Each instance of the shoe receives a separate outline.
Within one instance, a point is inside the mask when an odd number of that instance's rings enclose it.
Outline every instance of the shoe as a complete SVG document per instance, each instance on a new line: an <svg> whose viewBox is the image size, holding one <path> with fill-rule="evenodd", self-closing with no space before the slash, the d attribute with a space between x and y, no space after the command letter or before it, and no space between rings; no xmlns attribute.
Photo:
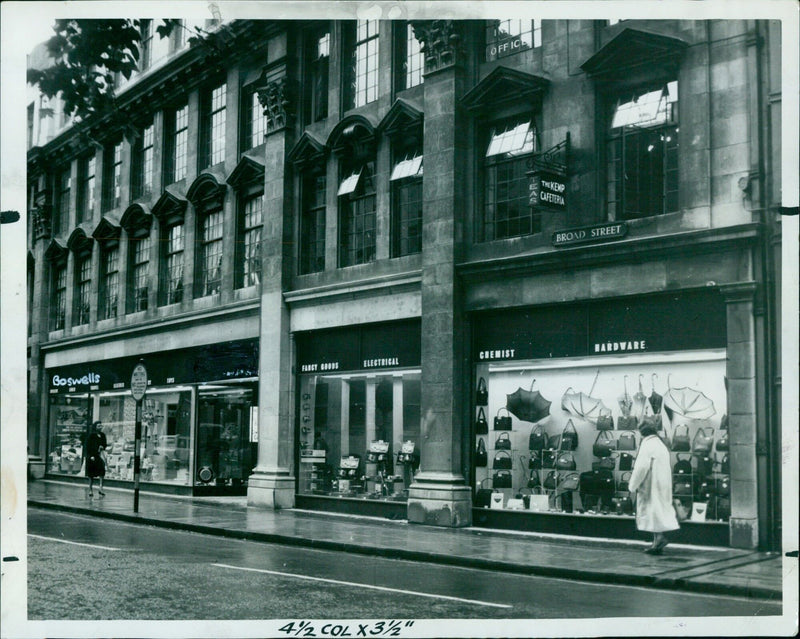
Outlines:
<svg viewBox="0 0 800 639"><path fill-rule="evenodd" d="M104 496L105 496L105 493L102 491L98 491L99 495Z"/></svg>
<svg viewBox="0 0 800 639"><path fill-rule="evenodd" d="M663 539L654 547L660 552L658 553L662 552L669 542L665 539Z"/></svg>
<svg viewBox="0 0 800 639"><path fill-rule="evenodd" d="M647 554L656 555L661 555L663 551L663 547L659 546L652 546L647 548L643 551Z"/></svg>
<svg viewBox="0 0 800 639"><path fill-rule="evenodd" d="M93 498L93 494L90 490L89 495L88 493L89 498Z"/></svg>

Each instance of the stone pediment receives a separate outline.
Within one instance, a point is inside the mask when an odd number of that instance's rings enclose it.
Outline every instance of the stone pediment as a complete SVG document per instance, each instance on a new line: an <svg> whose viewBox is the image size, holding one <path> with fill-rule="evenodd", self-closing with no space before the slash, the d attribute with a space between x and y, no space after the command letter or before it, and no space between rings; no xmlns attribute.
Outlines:
<svg viewBox="0 0 800 639"><path fill-rule="evenodd" d="M319 139L308 131L304 131L302 135L292 148L287 157L289 162L295 165L305 165L318 163L324 161L327 154L328 149L324 142Z"/></svg>
<svg viewBox="0 0 800 639"><path fill-rule="evenodd" d="M227 178L226 182L236 190L248 184L259 183L263 184L265 177L265 166L262 160L246 155L243 155L237 166L233 169Z"/></svg>
<svg viewBox="0 0 800 639"><path fill-rule="evenodd" d="M539 100L551 82L547 78L503 66L496 67L461 99L461 103L469 112L478 113L511 102L519 102L535 100Z"/></svg>

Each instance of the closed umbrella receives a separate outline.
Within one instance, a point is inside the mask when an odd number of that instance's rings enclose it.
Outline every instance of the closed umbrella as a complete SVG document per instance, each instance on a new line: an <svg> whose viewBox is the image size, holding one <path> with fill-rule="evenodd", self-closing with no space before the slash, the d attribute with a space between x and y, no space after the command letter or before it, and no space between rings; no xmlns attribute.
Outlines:
<svg viewBox="0 0 800 639"><path fill-rule="evenodd" d="M654 414L657 415L660 413L663 405L663 397L655 391L655 380L657 376L654 372L651 377L651 383L652 387L651 394L648 399L649 402Z"/></svg>
<svg viewBox="0 0 800 639"><path fill-rule="evenodd" d="M507 394L507 402L506 407L509 412L521 420L531 422L536 422L547 417L550 413L551 402L543 397L539 392L533 390L533 386L536 380L534 378L528 390L520 387L512 394Z"/></svg>
<svg viewBox="0 0 800 639"><path fill-rule="evenodd" d="M595 386L600 370L598 369L592 386L588 394L581 392L575 392L573 388L569 387L562 397L561 403L562 409L576 416L596 424L598 418L602 414L606 414L610 412L601 400L591 396Z"/></svg>

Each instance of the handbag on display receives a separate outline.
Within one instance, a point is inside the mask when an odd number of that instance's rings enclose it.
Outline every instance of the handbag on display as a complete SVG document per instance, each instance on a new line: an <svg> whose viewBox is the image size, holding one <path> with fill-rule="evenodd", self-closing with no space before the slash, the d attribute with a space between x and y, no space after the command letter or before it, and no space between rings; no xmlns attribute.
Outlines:
<svg viewBox="0 0 800 639"><path fill-rule="evenodd" d="M495 455L493 461L493 469L497 469L510 470L513 466L511 454L505 450L499 450Z"/></svg>
<svg viewBox="0 0 800 639"><path fill-rule="evenodd" d="M494 431L508 431L512 430L512 421L510 413L506 407L501 407L498 411L494 419ZM503 411L504 409L508 415L500 416L500 411Z"/></svg>
<svg viewBox="0 0 800 639"><path fill-rule="evenodd" d="M495 450L511 450L511 440L509 436L508 432L503 432L498 437L495 442L494 446Z"/></svg>
<svg viewBox="0 0 800 639"><path fill-rule="evenodd" d="M616 443L612 435L607 431L603 430L599 432L593 446L593 455L596 457L607 457L611 455L612 451L616 449Z"/></svg>
<svg viewBox="0 0 800 639"><path fill-rule="evenodd" d="M636 441L635 434L631 432L627 432L620 434L617 440L617 450L628 451L632 451L636 450Z"/></svg>
<svg viewBox="0 0 800 639"><path fill-rule="evenodd" d="M722 458L720 462L720 472L724 474L729 474L730 470L729 455L725 454Z"/></svg>
<svg viewBox="0 0 800 639"><path fill-rule="evenodd" d="M689 452L691 449L691 445L689 437L689 429L686 423L676 425L673 434L671 446L671 450L677 452ZM678 431L682 426L683 430L679 433Z"/></svg>
<svg viewBox="0 0 800 639"><path fill-rule="evenodd" d="M676 455L677 460L674 465L673 469L673 473L677 475L691 475L693 471L690 459L681 459L680 455Z"/></svg>
<svg viewBox="0 0 800 639"><path fill-rule="evenodd" d="M571 491L578 490L580 485L580 475L575 472L571 472L573 473L566 474L561 480L558 486L560 490L565 491Z"/></svg>
<svg viewBox="0 0 800 639"><path fill-rule="evenodd" d="M501 491L496 491L492 493L490 500L490 509L504 509L504 495Z"/></svg>
<svg viewBox="0 0 800 639"><path fill-rule="evenodd" d="M485 442L483 438L479 438L476 449L475 462L475 467L486 467L488 462L488 456L486 447Z"/></svg>
<svg viewBox="0 0 800 639"><path fill-rule="evenodd" d="M677 521L680 522L686 521L690 515L690 508L685 504L683 500L674 497L673 502L673 506L675 513Z"/></svg>
<svg viewBox="0 0 800 639"><path fill-rule="evenodd" d="M579 478L579 489L581 493L592 494L594 493L594 482L595 476L593 471L586 471L580 473Z"/></svg>
<svg viewBox="0 0 800 639"><path fill-rule="evenodd" d="M548 436L541 425L535 425L531 430L529 437L529 450L540 451L548 446Z"/></svg>
<svg viewBox="0 0 800 639"><path fill-rule="evenodd" d="M693 493L694 497L697 501L709 501L715 491L714 486L714 482L712 479L701 477L697 477Z"/></svg>
<svg viewBox="0 0 800 639"><path fill-rule="evenodd" d="M495 473L494 471L492 480L494 488L512 488L512 475L510 470L502 470L497 470Z"/></svg>
<svg viewBox="0 0 800 639"><path fill-rule="evenodd" d="M543 483L543 487L546 489L555 489L559 482L560 476L560 472L553 470L547 474Z"/></svg>
<svg viewBox="0 0 800 639"><path fill-rule="evenodd" d="M634 431L638 429L638 422L636 417L632 415L627 416L623 415L617 418L617 430L623 430Z"/></svg>
<svg viewBox="0 0 800 639"><path fill-rule="evenodd" d="M487 508L490 506L491 496L494 491L494 488L485 488L484 486L485 482L492 481L488 478L485 478L478 486L475 497L474 504L475 507L483 508Z"/></svg>
<svg viewBox="0 0 800 639"><path fill-rule="evenodd" d="M710 454L714 442L713 437L713 429L709 428L710 434L707 434L705 429L701 427L696 432L692 445L692 450L694 454L699 454L706 455Z"/></svg>
<svg viewBox="0 0 800 639"><path fill-rule="evenodd" d="M673 489L673 494L681 496L692 496L692 482L690 479L683 477L679 477L674 480Z"/></svg>
<svg viewBox="0 0 800 639"><path fill-rule="evenodd" d="M729 451L729 446L728 433L726 432L716 441L716 451Z"/></svg>
<svg viewBox="0 0 800 639"><path fill-rule="evenodd" d="M629 471L622 474L619 481L617 485L617 492L629 492L629 482L631 475L632 477L632 472Z"/></svg>
<svg viewBox="0 0 800 639"><path fill-rule="evenodd" d="M532 470L538 470L542 468L542 456L541 451L530 451L529 462L528 467Z"/></svg>
<svg viewBox="0 0 800 639"><path fill-rule="evenodd" d="M570 451L560 453L556 460L555 467L560 470L576 470L577 466L572 452Z"/></svg>
<svg viewBox="0 0 800 639"><path fill-rule="evenodd" d="M536 490L541 489L541 482L538 470L531 469L529 472L529 477L527 487L532 490Z"/></svg>
<svg viewBox="0 0 800 639"><path fill-rule="evenodd" d="M720 422L720 427L719 425L720 430L728 430L729 417L726 413L725 415L723 415Z"/></svg>
<svg viewBox="0 0 800 639"><path fill-rule="evenodd" d="M546 449L542 451L542 469L551 469L555 467L558 451L554 449Z"/></svg>
<svg viewBox="0 0 800 639"><path fill-rule="evenodd" d="M563 450L573 451L578 448L578 434L571 419L569 419L561 434L561 439L559 447Z"/></svg>
<svg viewBox="0 0 800 639"><path fill-rule="evenodd" d="M476 419L475 426L475 430L476 434L488 434L488 424L483 408L479 408L478 415Z"/></svg>
<svg viewBox="0 0 800 639"><path fill-rule="evenodd" d="M616 495L611 498L611 504L613 512L618 515L629 514L633 514L633 505L629 496L616 496Z"/></svg>
<svg viewBox="0 0 800 639"><path fill-rule="evenodd" d="M488 402L488 391L484 377L480 377L478 383L476 393L476 405L481 406L487 406Z"/></svg>
<svg viewBox="0 0 800 639"><path fill-rule="evenodd" d="M706 476L710 476L713 472L714 460L710 455L695 455L696 461L697 471L696 471L699 475Z"/></svg>
<svg viewBox="0 0 800 639"><path fill-rule="evenodd" d="M730 494L730 479L727 477L723 477L715 479L715 491L718 496L724 497L728 497Z"/></svg>
<svg viewBox="0 0 800 639"><path fill-rule="evenodd" d="M613 418L610 410L606 409L597 417L596 428L598 430L614 430L614 425Z"/></svg>
<svg viewBox="0 0 800 639"><path fill-rule="evenodd" d="M620 454L618 469L621 471L630 471L632 470L635 457L628 453L624 452Z"/></svg>
<svg viewBox="0 0 800 639"><path fill-rule="evenodd" d="M608 456L610 457L603 458L598 461L592 462L592 470L615 470L616 460L614 456Z"/></svg>
<svg viewBox="0 0 800 639"><path fill-rule="evenodd" d="M722 520L726 520L730 518L731 510L730 498L723 496L718 496L715 500L715 514L717 519Z"/></svg>

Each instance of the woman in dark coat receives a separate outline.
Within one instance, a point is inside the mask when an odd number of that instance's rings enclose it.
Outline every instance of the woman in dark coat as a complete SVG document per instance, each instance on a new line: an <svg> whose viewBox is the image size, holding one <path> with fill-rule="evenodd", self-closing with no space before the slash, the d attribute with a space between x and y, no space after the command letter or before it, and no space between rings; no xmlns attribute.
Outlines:
<svg viewBox="0 0 800 639"><path fill-rule="evenodd" d="M106 435L102 430L102 425L100 421L97 421L92 424L92 428L87 440L86 453L87 457L86 468L86 475L89 479L89 497L93 497L93 486L94 478L99 478L99 494L104 497L103 484L105 473L105 452L107 445Z"/></svg>

